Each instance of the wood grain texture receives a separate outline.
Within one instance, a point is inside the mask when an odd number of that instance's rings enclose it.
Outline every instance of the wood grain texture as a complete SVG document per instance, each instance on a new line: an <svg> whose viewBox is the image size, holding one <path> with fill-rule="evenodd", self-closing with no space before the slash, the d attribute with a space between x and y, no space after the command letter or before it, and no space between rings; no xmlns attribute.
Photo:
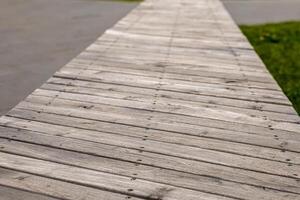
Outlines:
<svg viewBox="0 0 300 200"><path fill-rule="evenodd" d="M167 200L252 200L260 199L269 200L300 200L300 119L288 100L222 5L219 0L146 0L99 38L83 52L58 71L44 84L8 113L0 119L0 198L5 200L12 199L71 200L124 200L128 199Z"/></svg>
<svg viewBox="0 0 300 200"><path fill-rule="evenodd" d="M0 186L0 196L1 200L60 200L60 199L48 197L49 196L41 195L36 193L24 191L17 189L4 186Z"/></svg>

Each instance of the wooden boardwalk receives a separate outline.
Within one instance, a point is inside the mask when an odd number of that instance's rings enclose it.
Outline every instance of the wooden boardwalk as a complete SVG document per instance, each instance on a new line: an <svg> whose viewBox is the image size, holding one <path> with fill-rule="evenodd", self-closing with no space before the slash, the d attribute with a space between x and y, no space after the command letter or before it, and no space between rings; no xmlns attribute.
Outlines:
<svg viewBox="0 0 300 200"><path fill-rule="evenodd" d="M0 120L0 200L143 200L300 200L300 119L283 93L222 5L218 0L146 0L84 51L59 71L43 85L35 91Z"/></svg>

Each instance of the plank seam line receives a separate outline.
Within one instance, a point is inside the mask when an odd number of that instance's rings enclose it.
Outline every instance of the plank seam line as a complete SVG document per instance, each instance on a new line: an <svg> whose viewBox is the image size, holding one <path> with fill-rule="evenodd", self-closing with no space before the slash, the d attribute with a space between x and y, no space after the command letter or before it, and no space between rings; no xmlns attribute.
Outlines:
<svg viewBox="0 0 300 200"><path fill-rule="evenodd" d="M137 110L142 110L150 112L155 112L170 115L178 116L182 116L191 118L200 119L212 120L217 121L221 123L230 124L244 125L252 127L262 128L263 129L281 131L288 132L292 134L297 134L297 132L295 131L288 130L276 128L274 128L271 126L264 126L262 125L260 126L243 122L238 122L228 121L220 119L205 117L191 115L180 113L170 112L159 110L152 110L144 108L140 108L124 106L121 106L102 103L97 103L89 101L85 101L86 103L90 103L102 105L107 105L117 107L132 109ZM74 100L66 98L62 98L57 96L56 98L59 99L66 99L64 100L79 102L79 100ZM52 98L50 97L45 95L35 94L33 93L30 95L35 96L45 97ZM104 98L121 100L125 100L123 99L113 97L102 97ZM289 122L285 122L283 123L287 123L299 125L299 123L295 122L296 123ZM71 92L66 92L64 93L79 94L81 93ZM42 89L38 89L41 90L55 91L57 90ZM273 120L269 120L272 122L279 122L281 121ZM32 102L26 99L23 101L27 102L32 103ZM89 94L84 94L88 96L94 96ZM216 127L205 126L205 127L215 128ZM244 132L248 133L250 132L242 131L238 131L240 132ZM59 92L63 92L64 91L57 91ZM227 129L230 130L234 130L232 129ZM205 125L202 125L200 126L204 126Z"/></svg>
<svg viewBox="0 0 300 200"><path fill-rule="evenodd" d="M218 102L214 102L216 105L232 107L233 108L249 110L255 110L258 112L268 112L276 114L281 114L285 115L298 116L294 113L270 110L265 109L258 106L259 108L260 109L256 108L253 109L249 107L236 106L236 105L223 104ZM167 95L162 94L162 97L167 99L184 101L186 102L201 103L205 103L209 104L209 102L203 101L197 100L199 101L193 100L188 100L177 97L179 98L176 98L172 97L172 98ZM84 88L88 89L103 90L110 91L107 89L98 88L96 87L82 86L70 85L72 86L84 89ZM68 84L61 83L57 82L51 82L51 80L45 83L47 85L51 85L68 86ZM122 93L127 93L141 95L145 95L147 94L130 91L125 92L120 89L118 90L114 90L114 91ZM44 89L45 88L43 84L40 88L40 89ZM110 85L106 83L105 83L101 83L99 84ZM129 86L120 86L123 87L131 87ZM56 78L62 80L64 80L60 78ZM147 89L150 90L155 90L153 89ZM57 91L59 90L54 90Z"/></svg>
<svg viewBox="0 0 300 200"><path fill-rule="evenodd" d="M144 49L138 50L134 50L136 49L120 46L114 46L114 50L118 52L125 52L130 55L136 55L136 53L142 53L145 55L161 55L161 53L158 53L149 49L147 50L142 50ZM230 61L232 61L231 55L216 55L219 57L213 57L213 55L207 54L206 53L204 50L201 52L200 51L203 49L199 50L198 48L199 52L197 52L202 56L208 56L205 58L207 58L214 61L229 61L224 64L234 65L236 63ZM245 67L255 67L255 69L259 67L260 66L261 68L261 65L252 64L253 61L250 59L248 60L244 60L243 62L248 64L245 64ZM97 50L88 49L83 53L89 53L98 54L101 52ZM184 55L180 53L182 52L177 52L172 55L174 56L184 56L188 58L194 56L188 55ZM105 58L112 58L114 57L106 54L103 54L100 58L103 56ZM246 70L246 71L251 73L255 71ZM104 47L105 47L105 45L101 45L103 44L97 46ZM141 61L142 59L137 58L137 60ZM188 63L181 63L183 64L187 64L188 66ZM126 51L127 49L132 51ZM264 73L262 73L266 75L268 74ZM258 76L253 76L256 77L260 77ZM155 45L150 45L153 46ZM83 56L85 55L80 55Z"/></svg>
<svg viewBox="0 0 300 200"><path fill-rule="evenodd" d="M261 157L239 153L234 151L230 151L215 149L203 147L201 147L194 145L181 144L176 142L170 142L154 139L149 138L146 140L154 141L162 143L170 144L174 144L179 146L190 147L218 152L232 154L241 156L254 158L262 160L268 160L274 162L284 163L287 164L300 165L300 164L295 163L290 161L284 161L272 159ZM48 122L34 119L29 119L21 117L16 116L10 116L9 114L9 117L29 121L34 121L36 122L46 124L44 123L55 125L55 126L68 127L82 130L86 130L94 132L104 133L109 134L122 136L139 139L143 139L143 137L134 136L127 134L129 135L114 132L104 131L100 131L95 129L79 127L68 125L64 125L52 122ZM235 142L231 142L233 143L248 144L246 145L253 146L257 146L269 149L283 150L284 149L274 148L266 146L252 144L250 145L247 143ZM0 124L0 126L5 127L16 128L15 126ZM290 150L284 150L293 153L298 153L298 152ZM229 141L227 140L221 140L220 138L220 141ZM28 129L23 129L26 130Z"/></svg>
<svg viewBox="0 0 300 200"><path fill-rule="evenodd" d="M86 60L102 61L110 63L129 64L140 65L141 63L136 63L130 62L134 59L128 59L120 58L115 61L111 59L118 59L112 55L103 55L98 53L100 52L96 50L92 50L88 49L85 53L86 54L81 54L69 63L67 65L72 63L73 62L81 61L86 62ZM198 67L207 67L210 66L206 64L196 63L198 64L192 63L179 63L183 66ZM245 64L245 67L249 68L249 73L250 72L256 72L255 69L261 69L261 65L251 65ZM167 63L172 66L178 64L171 60ZM92 58L94 57L89 56L89 54L97 54L98 58L98 59ZM236 63L228 62L230 63L225 63L231 67L236 65ZM137 58L136 62L137 61L143 62L142 63L147 62L146 60L142 60ZM266 80L261 80L259 81L255 81L253 82L271 83L269 82L263 82ZM217 67L217 63L209 63L215 67ZM191 76L201 76L196 74L195 74L191 74ZM96 45L101 46L104 44L102 43ZM228 69L227 67L225 68L221 67L221 69ZM255 68L251 70L250 66L251 67ZM225 79L227 78L223 77L221 78ZM174 72L169 72L172 73Z"/></svg>
<svg viewBox="0 0 300 200"><path fill-rule="evenodd" d="M297 180L300 180L300 178L295 177L287 175L279 174L272 173L258 170L250 169L242 168L244 167L233 166L226 164L219 163L215 162L208 161L201 159L191 158L187 158L180 156L174 155L170 155L165 153L150 151L143 150L143 151L155 154L157 154L172 157L177 158L194 161L199 162L209 163L210 164L223 166L231 168L240 169L244 170L249 171L267 174L277 176L289 178ZM106 145L119 147L127 149L137 150L141 150L140 149L131 147L126 147L118 145L104 143L98 142L82 139L75 138L71 137L67 137L61 136L61 137L74 139L82 141L91 142L97 144L101 144ZM33 131L37 133L46 134L39 131ZM20 128L18 129L20 129L28 131L28 130ZM3 137L1 136L0 136L1 139ZM0 126L2 126L1 124Z"/></svg>
<svg viewBox="0 0 300 200"><path fill-rule="evenodd" d="M108 63L113 64L132 65L139 66L143 64L151 64L151 65L155 64L151 62L149 63L145 60L136 60L141 62L139 63L134 63L130 61L133 61L129 59L125 59L111 60L113 59L117 59L117 57L109 56L105 56L97 53L98 58L97 60L92 57L88 55L80 55L73 60L69 63L66 65L77 64L81 64L85 63L90 60L94 60L95 64L99 64L103 62L107 62L102 66L113 67L107 64ZM192 63L180 63L181 66L186 66L195 68L196 66L198 71L204 70L211 65L213 65L210 67L216 68L218 64L214 63L206 64L206 65L199 63L198 64ZM229 65L226 67L221 67L220 69L224 70L229 69L232 71L235 69L229 67L236 67L234 63L226 63ZM274 82L265 82L265 80L248 80L251 82L255 82L259 83L270 84ZM152 71L145 68L135 68L128 66L126 66L126 68L147 71ZM183 73L183 75L187 75L199 77L203 76L198 74L192 73L188 73L190 74ZM171 60L169 61L168 62L168 66L177 65L179 64L177 63L176 63ZM173 74L182 74L175 71L168 71L168 73ZM254 70L249 70L246 72L257 72L255 73L259 72ZM204 77L215 77L217 76L209 75L211 76L206 75ZM217 77L220 79L227 79L224 77ZM247 66L246 64L246 67L255 67L253 66ZM225 70L224 72L218 72L226 74ZM245 80L240 78L236 80ZM264 72L264 74L267 72L263 71L259 71L260 72ZM91 51L90 55L92 53L97 54ZM181 71L187 72L189 72L185 70ZM257 68L259 67L258 65Z"/></svg>
<svg viewBox="0 0 300 200"><path fill-rule="evenodd" d="M163 91L175 92L184 94L188 94L205 96L221 98L238 100L247 101L257 103L259 102L273 105L277 105L286 106L290 107L291 105L287 103L272 102L263 100L254 100L245 98L231 97L224 96L218 95L211 95L203 93L195 92L188 92L176 90L160 89ZM113 83L97 79L98 80L92 80L85 77L69 77L65 75L58 74L54 74L53 77L58 78L72 80L77 80L89 82L101 83L105 83L115 85L122 85L132 87L150 89L154 89L151 87L139 86L127 84L117 83Z"/></svg>
<svg viewBox="0 0 300 200"><path fill-rule="evenodd" d="M70 180L57 178L42 174L32 172L24 170L15 169L10 167L1 166L1 164L0 163L0 168L19 172L24 173L30 174L36 176L42 177L59 181L69 183L76 185L80 185L86 187L88 187L100 190L124 195L129 196L135 197L147 200L161 200L154 197L147 197L140 195L136 195L138 194L124 192L116 190L104 188L102 187L96 186L92 184L78 182ZM37 160L39 160L38 158Z"/></svg>
<svg viewBox="0 0 300 200"><path fill-rule="evenodd" d="M93 68L86 68L89 70L103 72L107 72L115 74L127 74L135 76L148 77L152 78L156 78L159 76L152 75L146 73L151 72L159 73L162 71L141 70L137 70L138 71L142 71L139 73L145 73L143 74L137 74L133 72L122 72L114 71L109 69L101 70L97 70ZM201 79L197 80L192 80L181 78L167 77L164 79L168 80L172 80L177 81L177 80L194 83L203 83L212 85L214 84L226 87L233 87L242 88L244 89L245 87L240 85L234 84L228 85L230 84L223 82L225 83L218 82L214 83L206 81ZM279 92L277 93L282 93L282 91L277 89L271 88L266 88L255 86L247 86L247 88L252 89L261 90L261 92L264 92L264 90L268 91ZM102 65L102 67L107 68L117 68L117 70L127 69L136 70L136 69L137 68L122 67L122 69L116 67L104 65ZM79 66L74 67L74 65L68 65L70 66L64 68L69 69L74 69L78 70L83 68ZM169 73L169 71L166 71L165 74L170 75L179 75L179 73ZM189 76L188 74L184 74L183 76ZM239 83L239 80L237 80L236 83ZM240 81L246 81L241 79ZM227 79L223 79L224 81L227 80ZM229 81L231 79L229 78L228 78ZM205 77L207 76L203 76L201 77ZM217 79L219 78L214 78Z"/></svg>
<svg viewBox="0 0 300 200"><path fill-rule="evenodd" d="M53 200L70 200L72 199L63 198L52 195L49 195L45 193L33 191L28 189L29 190L24 189L20 187L15 187L10 185L6 185L2 183L0 183L0 186L10 188L17 190L23 191L26 192L33 194L41 195L47 197L53 198ZM0 166L0 170L1 168L5 169L7 168L1 167ZM10 170L13 171L17 171L15 170Z"/></svg>
<svg viewBox="0 0 300 200"><path fill-rule="evenodd" d="M145 126L141 126L130 124L115 122L100 120L93 119L75 116L74 115L70 116L68 115L58 114L51 112L43 111L42 113L53 115L68 117L76 118L79 119L83 119L91 121L99 121L99 122L115 124L123 125L131 127L136 127L138 128L154 130L168 132L183 135L187 135L202 138L214 139L214 140L231 142L233 143L244 144L253 146L257 146L267 148L279 150L283 151L287 151L295 153L299 153L299 151L292 150L283 148L278 148L270 146L267 146L256 144L231 140L205 136L199 135L195 135L188 133L179 132L165 129L154 128L152 127L150 128ZM17 118L30 121L34 121L42 123L47 123L55 125L59 125L62 126L62 125L45 121L43 121L35 119L26 118L24 117L7 114L7 116L13 118ZM22 110L29 111L37 113L41 112L39 111L26 108L18 108L16 109ZM114 133L112 132L105 132L108 133ZM76 128L80 128L78 127L73 127ZM106 131L102 131L100 132L104 132ZM90 129L93 130L95 129Z"/></svg>
<svg viewBox="0 0 300 200"><path fill-rule="evenodd" d="M205 177L215 179L217 179L229 182L246 185L252 186L256 188L267 189L288 193L299 195L300 195L300 193L292 192L293 191L282 190L266 186L252 184L226 179L214 176L207 175L203 175L172 169L153 165L141 163L139 163L132 161L116 158L105 156L98 155L91 153L83 152L75 150L58 147L55 146L38 144L38 143L24 141L13 138L13 139L2 137L0 137L1 138L14 141L31 144L39 146L44 146L49 148L53 148L76 153L90 155L90 156L101 157L114 160L147 166L159 169L163 169L188 174ZM133 177L131 176L123 175L116 173L108 172L100 170L82 166L74 164L69 164L65 162L62 162L40 158L34 156L30 156L17 153L13 153L8 151L2 150L0 150L0 152L3 152L8 154L20 156L34 159L39 160L56 163L59 164L67 165L84 169L93 170L91 171L96 171L108 174L112 174L124 177L131 178ZM229 196L216 193L209 192L204 190L199 190L182 186L175 185L173 184L165 183L144 178L136 177L138 179L160 184L167 185L175 187L182 188L190 190L198 191L211 194L228 197L232 198L239 199L239 198ZM0 166L0 168L5 168L7 167ZM15 170L14 168L11 169Z"/></svg>
<svg viewBox="0 0 300 200"><path fill-rule="evenodd" d="M97 172L105 173L106 174L110 174L123 177L129 178L133 178L134 177L115 173L111 173L87 167L84 167L82 166L69 163L69 164L62 162L44 159L36 157L23 155L22 154L12 153L0 150L0 152L3 152L11 155L15 155L27 158L29 158L43 161L50 162L62 165L75 167L78 168L85 169ZM204 190L199 189L189 188L185 186L180 186L168 183L169 184L166 183L155 181L143 178L141 178L134 176L135 178L149 182L156 183L163 185L190 190L198 192L201 192L214 195L226 197L239 200L245 200L245 199L237 197L224 194L221 194ZM16 171L20 171L36 175L35 173L25 171L12 168L8 168L8 169L12 169ZM289 193L299 195L298 193L288 192L286 193ZM2 166L1 167L1 162L0 164L0 168L7 168ZM56 178L52 178L51 176L51 179L55 179ZM261 188L257 186L256 186L254 187ZM114 192L116 193L119 193L119 192L117 189L118 192ZM157 198L152 198L155 199L157 200ZM62 179L60 180L64 180L66 179ZM50 177L50 176L48 177L49 179ZM102 189L105 190L107 189ZM121 195L122 193L120 192Z"/></svg>
<svg viewBox="0 0 300 200"><path fill-rule="evenodd" d="M255 113L246 113L247 116L253 115L261 117L266 117L272 121L280 122L284 122L294 124L300 124L300 118L298 121L295 119L289 119L285 120L277 119L276 117L272 116L272 114L276 115L284 115L282 116L283 118L286 114L286 117L298 117L297 115L293 114L282 113L274 112L258 109L244 108L226 105L222 105L216 104L220 107L214 107L213 108L214 104L207 102L199 102L199 104L203 104L203 106L198 104L198 106L213 109L223 109L222 107L229 109L228 111L233 112L239 112L234 110L230 110L231 109L236 109L240 111L243 110L251 110ZM60 93L84 95L95 97L109 98L123 100L131 101L135 101L143 103L147 103L148 102L143 99L141 100L129 99L114 97L107 95L101 95L78 91L73 91L64 89L47 87L47 85L60 85L58 84L47 83L46 85L41 86L38 90L52 91ZM177 104L177 100L178 100L179 104L183 106L187 106L189 101L185 100L164 97L162 93L159 97L154 91L154 95L150 97L154 97L157 96L160 98L169 99L173 100L175 102L171 102ZM31 95L34 96L41 96L50 98L50 96L39 94L32 93ZM70 98L69 99L62 97L58 97L58 99L63 99L71 101L77 101ZM143 95L141 94L134 93L128 92L119 92L121 93L128 94L126 93L132 94ZM174 115L180 115L177 113L170 113ZM121 107L116 105L111 105L111 106L116 107ZM103 103L94 103L96 104L103 105ZM80 87L80 89L86 88L88 87ZM126 107L128 108L135 109L132 107ZM197 102L192 101L191 100L194 104ZM151 112L150 108L149 110L148 108L149 112ZM68 85L64 85L62 86L66 86ZM110 90L106 90L104 91L108 91ZM105 105L109 105L111 104L107 104ZM193 106L197 106L197 105L193 105ZM157 112L161 112L163 111L159 111ZM140 108L135 108L138 109Z"/></svg>
<svg viewBox="0 0 300 200"><path fill-rule="evenodd" d="M226 83L220 83L216 82L216 83L207 82L200 80L190 80L182 78L176 78L168 77L164 77L165 80L178 81L185 81L183 82L202 84L202 83L210 85L220 85L221 87L228 88L232 87L233 91L235 91L241 88L241 89L245 89L245 87L245 86L236 85L232 84L230 85ZM143 74L137 74L133 72L120 72L121 70L122 69L118 68L120 71L115 71L107 69L103 70L97 70L93 68L86 68L70 66L66 66L68 67L64 67L64 69L75 69L77 70L84 69L92 71L101 72L108 72L112 74L120 74L136 76L141 77L147 77L155 79L155 78L159 78L159 75L150 75L145 73ZM258 87L253 87L249 85L246 88L247 89L254 89L258 91L253 91L257 94L263 93L267 91L277 92L279 96L281 93L282 95L282 91L273 89ZM274 99L281 99L285 100L285 98L280 98L274 97ZM164 71L165 74L172 74L167 72L166 72ZM151 72L150 70L148 71L145 70L144 72ZM160 71L157 71L157 73L160 73ZM116 68L117 67L110 67L112 68ZM122 68L125 69L125 68L126 67ZM103 66L106 67L108 66ZM130 69L132 68L127 68Z"/></svg>

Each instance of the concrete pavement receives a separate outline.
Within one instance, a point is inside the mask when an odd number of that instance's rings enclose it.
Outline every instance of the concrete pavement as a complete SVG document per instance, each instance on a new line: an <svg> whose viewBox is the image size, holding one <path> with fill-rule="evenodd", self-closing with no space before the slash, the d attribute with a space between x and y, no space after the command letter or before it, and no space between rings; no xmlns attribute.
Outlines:
<svg viewBox="0 0 300 200"><path fill-rule="evenodd" d="M82 51L106 30L137 5L133 3L124 3L90 0L0 0L0 111L0 115L5 113L48 79L57 70Z"/></svg>
<svg viewBox="0 0 300 200"><path fill-rule="evenodd" d="M228 10L234 19L238 24L252 24L263 23L278 22L296 20L300 20L300 0L222 0L225 6Z"/></svg>

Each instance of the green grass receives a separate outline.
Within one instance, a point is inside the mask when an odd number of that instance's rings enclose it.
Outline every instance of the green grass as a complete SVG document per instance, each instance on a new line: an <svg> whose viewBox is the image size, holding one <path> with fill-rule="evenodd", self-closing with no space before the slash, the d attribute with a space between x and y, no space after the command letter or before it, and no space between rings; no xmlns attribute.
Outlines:
<svg viewBox="0 0 300 200"><path fill-rule="evenodd" d="M293 104L295 108L300 116L300 22L286 22L284 23L272 24L258 25L244 26L240 26L241 29L255 49L259 56L260 56L270 72L276 80L290 100Z"/></svg>

